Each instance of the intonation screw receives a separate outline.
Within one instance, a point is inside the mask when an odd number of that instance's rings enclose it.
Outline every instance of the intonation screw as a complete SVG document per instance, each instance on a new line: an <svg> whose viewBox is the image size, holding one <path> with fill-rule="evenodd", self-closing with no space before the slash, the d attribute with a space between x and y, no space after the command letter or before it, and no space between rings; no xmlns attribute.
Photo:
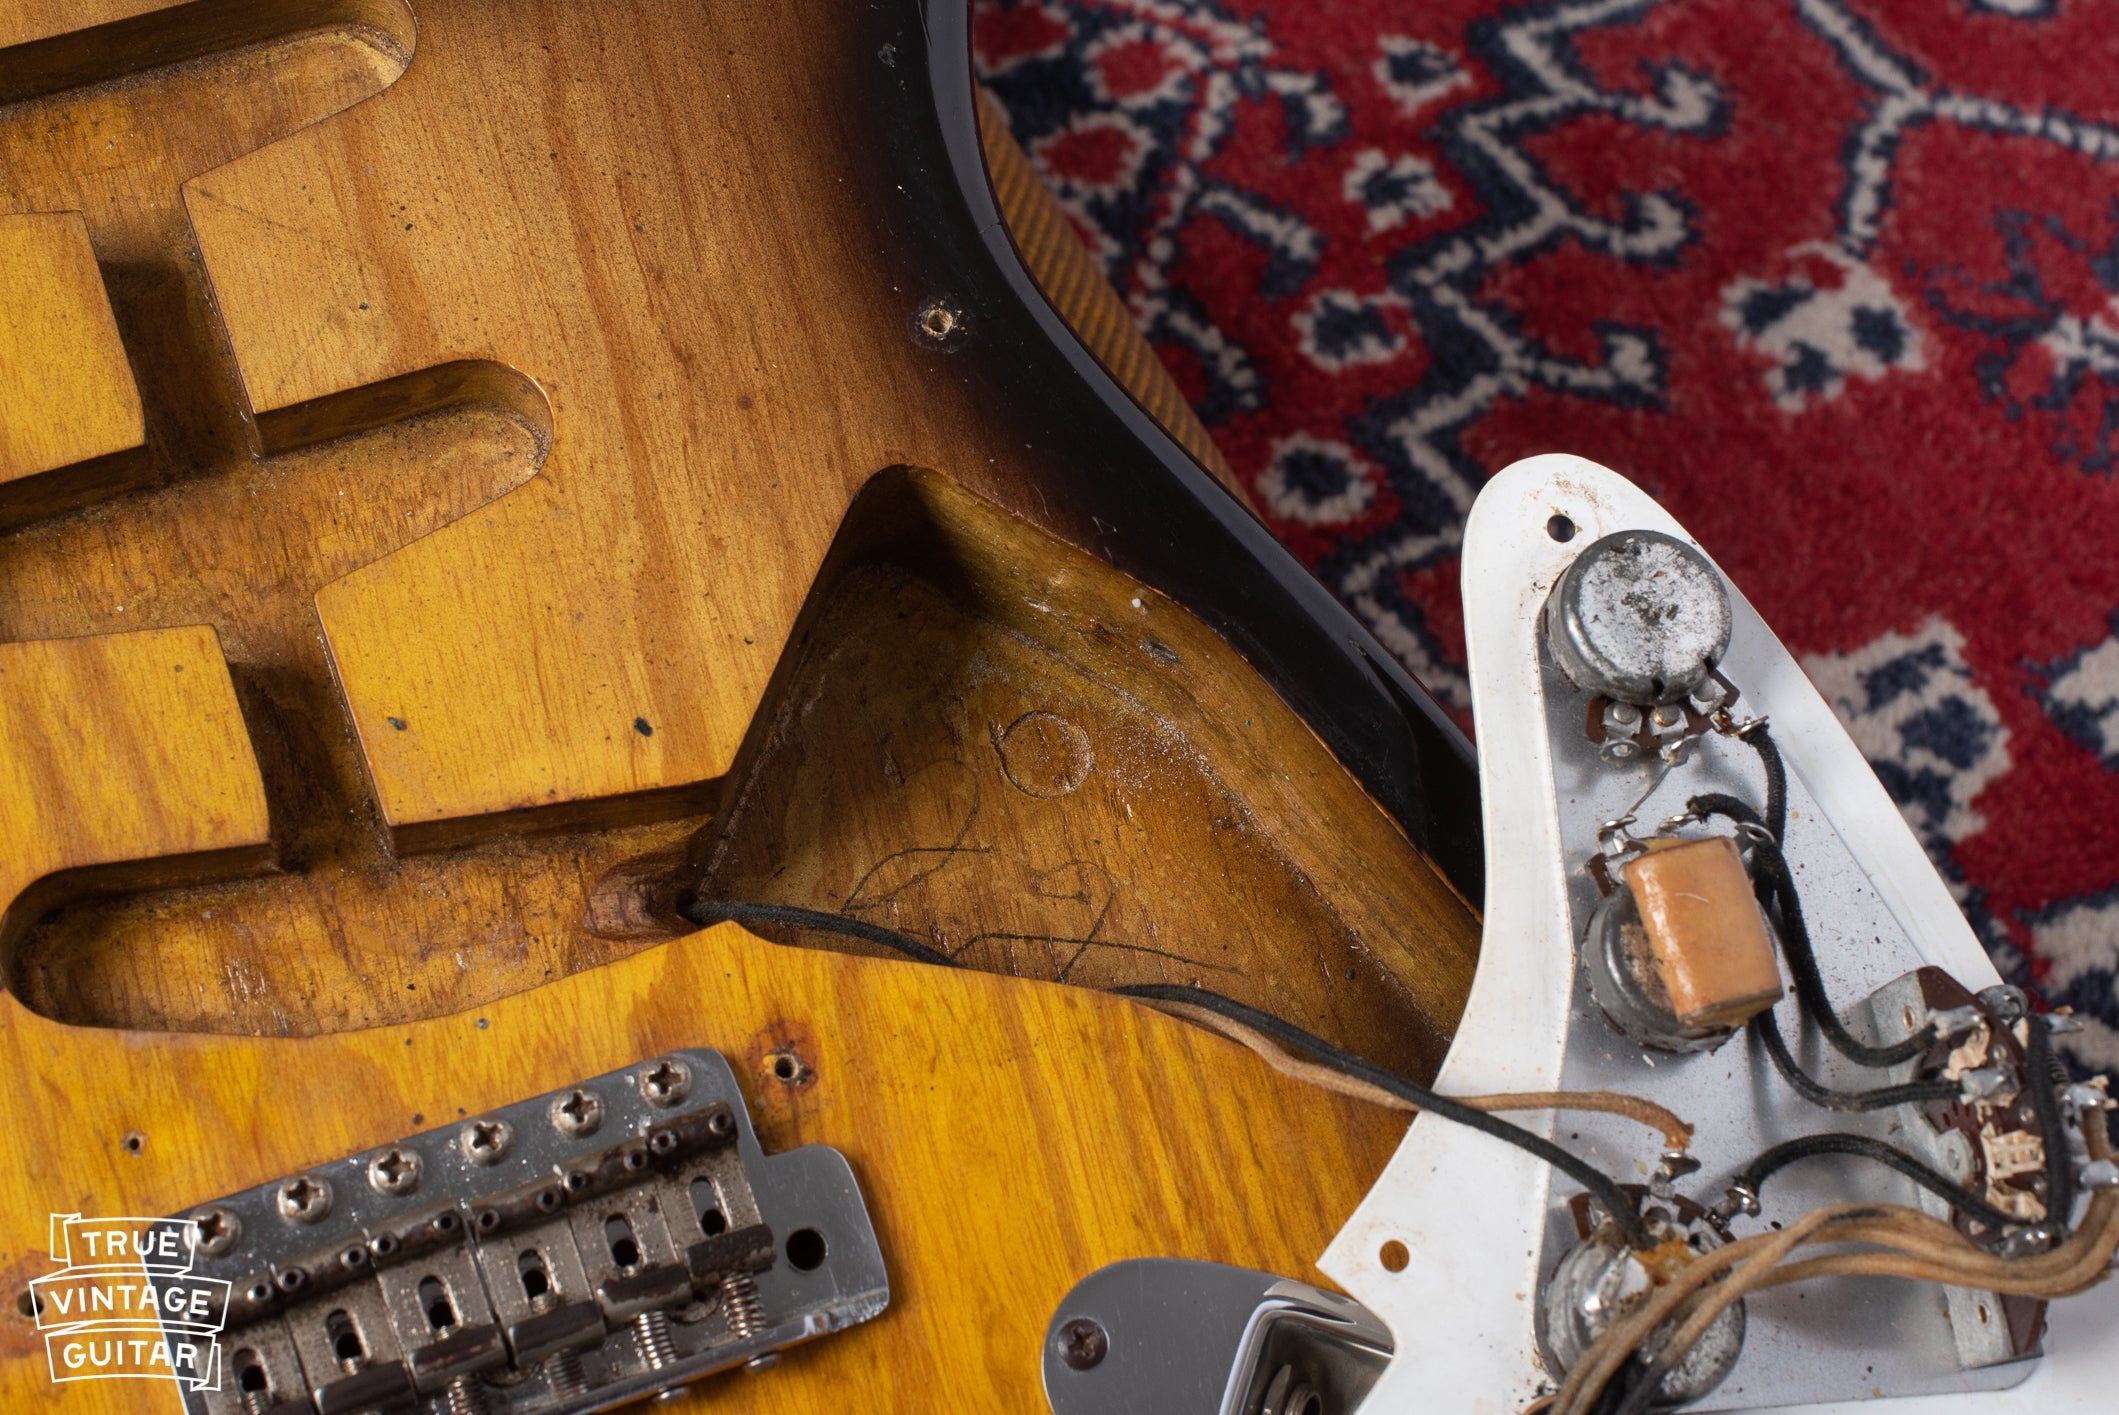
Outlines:
<svg viewBox="0 0 2119 1415"><path fill-rule="evenodd" d="M332 1206L332 1191L328 1181L312 1175L305 1174L291 1177L281 1182L276 1195L277 1208L282 1217L292 1222L313 1224L327 1216Z"/></svg>
<svg viewBox="0 0 2119 1415"><path fill-rule="evenodd" d="M644 1067L640 1074L639 1085L642 1096L651 1104L660 1107L670 1107L681 1103L688 1095L691 1083L690 1069L682 1060L675 1058L662 1058Z"/></svg>
<svg viewBox="0 0 2119 1415"><path fill-rule="evenodd" d="M195 1253L204 1258L219 1258L230 1252L241 1236L241 1224L235 1214L225 1208L216 1206L196 1212L191 1217L190 1237Z"/></svg>
<svg viewBox="0 0 2119 1415"><path fill-rule="evenodd" d="M583 1137L594 1133L602 1122L604 1110L602 1101L596 1093L582 1088L576 1088L554 1099L549 1110L549 1117L553 1127L562 1134L572 1137Z"/></svg>
<svg viewBox="0 0 2119 1415"><path fill-rule="evenodd" d="M1108 1336L1101 1324L1091 1318L1075 1318L1063 1324L1058 1335L1059 1354L1065 1364L1074 1370L1088 1370L1100 1364L1108 1352Z"/></svg>
<svg viewBox="0 0 2119 1415"><path fill-rule="evenodd" d="M513 1135L512 1128L506 1121L488 1118L473 1120L462 1127L459 1133L459 1145L466 1158L476 1165L489 1166L498 1163L510 1151Z"/></svg>
<svg viewBox="0 0 2119 1415"><path fill-rule="evenodd" d="M393 1146L377 1155L368 1166L368 1182L376 1192L389 1195L404 1195L414 1192L420 1183L422 1166L418 1152L399 1146Z"/></svg>

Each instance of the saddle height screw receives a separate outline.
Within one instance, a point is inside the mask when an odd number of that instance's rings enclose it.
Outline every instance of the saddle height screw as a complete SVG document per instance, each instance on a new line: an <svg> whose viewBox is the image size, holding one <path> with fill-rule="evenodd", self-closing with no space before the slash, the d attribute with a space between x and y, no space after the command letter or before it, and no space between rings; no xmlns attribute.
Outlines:
<svg viewBox="0 0 2119 1415"><path fill-rule="evenodd" d="M282 1217L292 1222L314 1224L328 1215L332 1205L332 1191L329 1181L304 1173L282 1181L276 1195L277 1208Z"/></svg>
<svg viewBox="0 0 2119 1415"><path fill-rule="evenodd" d="M459 1145L466 1157L475 1165L489 1166L497 1163L507 1155L512 1144L513 1134L512 1127L505 1121L497 1119L478 1119L465 1124L459 1132Z"/></svg>
<svg viewBox="0 0 2119 1415"><path fill-rule="evenodd" d="M399 1196L414 1192L420 1184L422 1165L418 1152L399 1146L392 1146L375 1157L368 1166L368 1183L377 1193Z"/></svg>
<svg viewBox="0 0 2119 1415"><path fill-rule="evenodd" d="M591 1135L601 1126L604 1110L603 1103L595 1092L581 1088L576 1088L554 1099L549 1109L549 1118L555 1129L564 1135L577 1138Z"/></svg>
<svg viewBox="0 0 2119 1415"><path fill-rule="evenodd" d="M680 1104L689 1093L692 1079L690 1069L682 1060L675 1058L662 1058L644 1067L640 1074L639 1085L642 1097L654 1106L666 1108Z"/></svg>
<svg viewBox="0 0 2119 1415"><path fill-rule="evenodd" d="M241 1236L241 1222L234 1213L222 1207L211 1207L191 1215L191 1240L195 1251L199 1256L211 1259L225 1256L231 1251Z"/></svg>

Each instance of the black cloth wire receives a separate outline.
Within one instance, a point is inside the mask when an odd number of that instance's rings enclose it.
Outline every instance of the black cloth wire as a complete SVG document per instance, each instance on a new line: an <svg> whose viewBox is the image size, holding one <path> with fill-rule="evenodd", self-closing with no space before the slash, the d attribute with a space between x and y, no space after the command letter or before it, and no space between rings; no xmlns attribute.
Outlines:
<svg viewBox="0 0 2119 1415"><path fill-rule="evenodd" d="M1750 1161L1733 1179L1730 1187L1746 1189L1756 1197L1767 1178L1793 1163L1826 1155L1847 1155L1886 1165L1944 1200L1955 1210L1999 1232L2019 1225L2020 1220L1998 1209L1922 1161L1886 1143L1865 1136L1837 1132L1800 1137L1772 1147Z"/></svg>
<svg viewBox="0 0 2119 1415"><path fill-rule="evenodd" d="M1767 782L1767 800L1763 823L1777 841L1784 840L1787 815L1787 785L1785 765L1765 719L1761 718L1738 734L1739 738L1754 749L1760 758Z"/></svg>
<svg viewBox="0 0 2119 1415"><path fill-rule="evenodd" d="M2027 1034L2025 1080L2045 1149L2046 1222L2057 1238L2067 1235L2075 1197L2075 1176L2073 1160L2064 1138L2054 1077L2063 1075L2052 1050L2048 1020L2039 1014L2026 1015Z"/></svg>
<svg viewBox="0 0 2119 1415"><path fill-rule="evenodd" d="M1112 989L1115 994L1150 1001L1179 1001L1224 1015L1312 1057L1335 1070L1360 1079L1429 1112L1520 1147L1568 1174L1600 1201L1632 1243L1645 1247L1650 1240L1634 1202L1613 1179L1551 1142L1498 1117L1465 1106L1340 1049L1291 1023L1210 991L1188 986L1150 984ZM681 906L678 912L689 921L702 926L720 922L757 923L827 931L879 944L916 961L947 967L963 966L950 957L902 933L860 919L794 906L694 898Z"/></svg>
<svg viewBox="0 0 2119 1415"><path fill-rule="evenodd" d="M1937 1039L1932 1023L1897 1043L1881 1047L1862 1042L1849 1031L1829 998L1814 951L1791 870L1775 835L1770 839L1750 838L1755 886L1761 906L1772 916L1794 980L1799 1004L1836 1051L1859 1065L1881 1068L1896 1065L1922 1053ZM1771 823L1738 798L1720 793L1707 793L1689 798L1688 809L1701 816L1718 815L1771 832Z"/></svg>
<svg viewBox="0 0 2119 1415"><path fill-rule="evenodd" d="M1661 1361L1648 1362L1635 1352L1606 1385L1591 1415L1645 1415L1654 1405L1664 1379L1674 1367Z"/></svg>
<svg viewBox="0 0 2119 1415"><path fill-rule="evenodd" d="M1203 1008L1264 1034L1278 1043L1309 1056L1332 1069L1381 1089L1427 1112L1512 1144L1568 1175L1599 1201L1634 1247L1647 1247L1653 1244L1634 1200L1615 1180L1558 1145L1512 1123L1439 1094L1343 1050L1289 1022L1209 990L1186 985L1144 984L1111 989L1115 994L1147 1001L1174 1002Z"/></svg>
<svg viewBox="0 0 2119 1415"><path fill-rule="evenodd" d="M860 919L796 906L694 898L679 906L679 914L689 922L703 926L722 922L753 923L811 929L852 937L889 948L914 961L939 966L955 968L964 966L953 958L898 931Z"/></svg>
<svg viewBox="0 0 2119 1415"><path fill-rule="evenodd" d="M1861 1112L1883 1109L1902 1104L1957 1099L1962 1088L1955 1082L1944 1080L1906 1083L1859 1091L1841 1091L1822 1084L1802 1069L1789 1050L1772 1009L1768 1008L1752 1019L1751 1030L1758 1034L1776 1069L1797 1093L1813 1104L1836 1112Z"/></svg>

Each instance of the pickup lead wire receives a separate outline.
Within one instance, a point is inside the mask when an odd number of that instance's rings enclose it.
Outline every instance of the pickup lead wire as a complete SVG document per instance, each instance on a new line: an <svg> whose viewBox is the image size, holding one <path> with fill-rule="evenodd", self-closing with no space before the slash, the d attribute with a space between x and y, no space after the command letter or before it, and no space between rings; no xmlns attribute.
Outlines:
<svg viewBox="0 0 2119 1415"><path fill-rule="evenodd" d="M1759 1036L1777 1071L1801 1097L1822 1108L1842 1112L1862 1112L1884 1109L1903 1104L1955 1100L1964 1096L1964 1088L1957 1082L1945 1080L1906 1083L1859 1091L1843 1091L1828 1087L1805 1072L1791 1054L1771 1007L1755 1016L1749 1028Z"/></svg>
<svg viewBox="0 0 2119 1415"><path fill-rule="evenodd" d="M1212 1012L1264 1036L1280 1046L1304 1053L1331 1069L1364 1082L1426 1112L1497 1138L1537 1157L1572 1178L1603 1206L1632 1246L1644 1248L1654 1245L1634 1197L1607 1175L1547 1139L1475 1107L1464 1099L1443 1096L1341 1049L1280 1018L1202 988L1168 984L1145 984L1111 989L1116 995L1152 1002L1189 1005Z"/></svg>

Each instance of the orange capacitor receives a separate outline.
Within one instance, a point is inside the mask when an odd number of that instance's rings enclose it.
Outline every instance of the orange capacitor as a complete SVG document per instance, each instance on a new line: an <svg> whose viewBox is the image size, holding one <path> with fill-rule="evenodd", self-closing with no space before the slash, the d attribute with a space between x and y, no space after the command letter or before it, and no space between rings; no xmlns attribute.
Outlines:
<svg viewBox="0 0 2119 1415"><path fill-rule="evenodd" d="M1686 1027L1737 1027L1784 995L1775 948L1734 841L1724 836L1693 840L1649 842L1648 851L1626 865L1623 872L1645 930L1656 972L1667 992L1672 1011Z"/></svg>

